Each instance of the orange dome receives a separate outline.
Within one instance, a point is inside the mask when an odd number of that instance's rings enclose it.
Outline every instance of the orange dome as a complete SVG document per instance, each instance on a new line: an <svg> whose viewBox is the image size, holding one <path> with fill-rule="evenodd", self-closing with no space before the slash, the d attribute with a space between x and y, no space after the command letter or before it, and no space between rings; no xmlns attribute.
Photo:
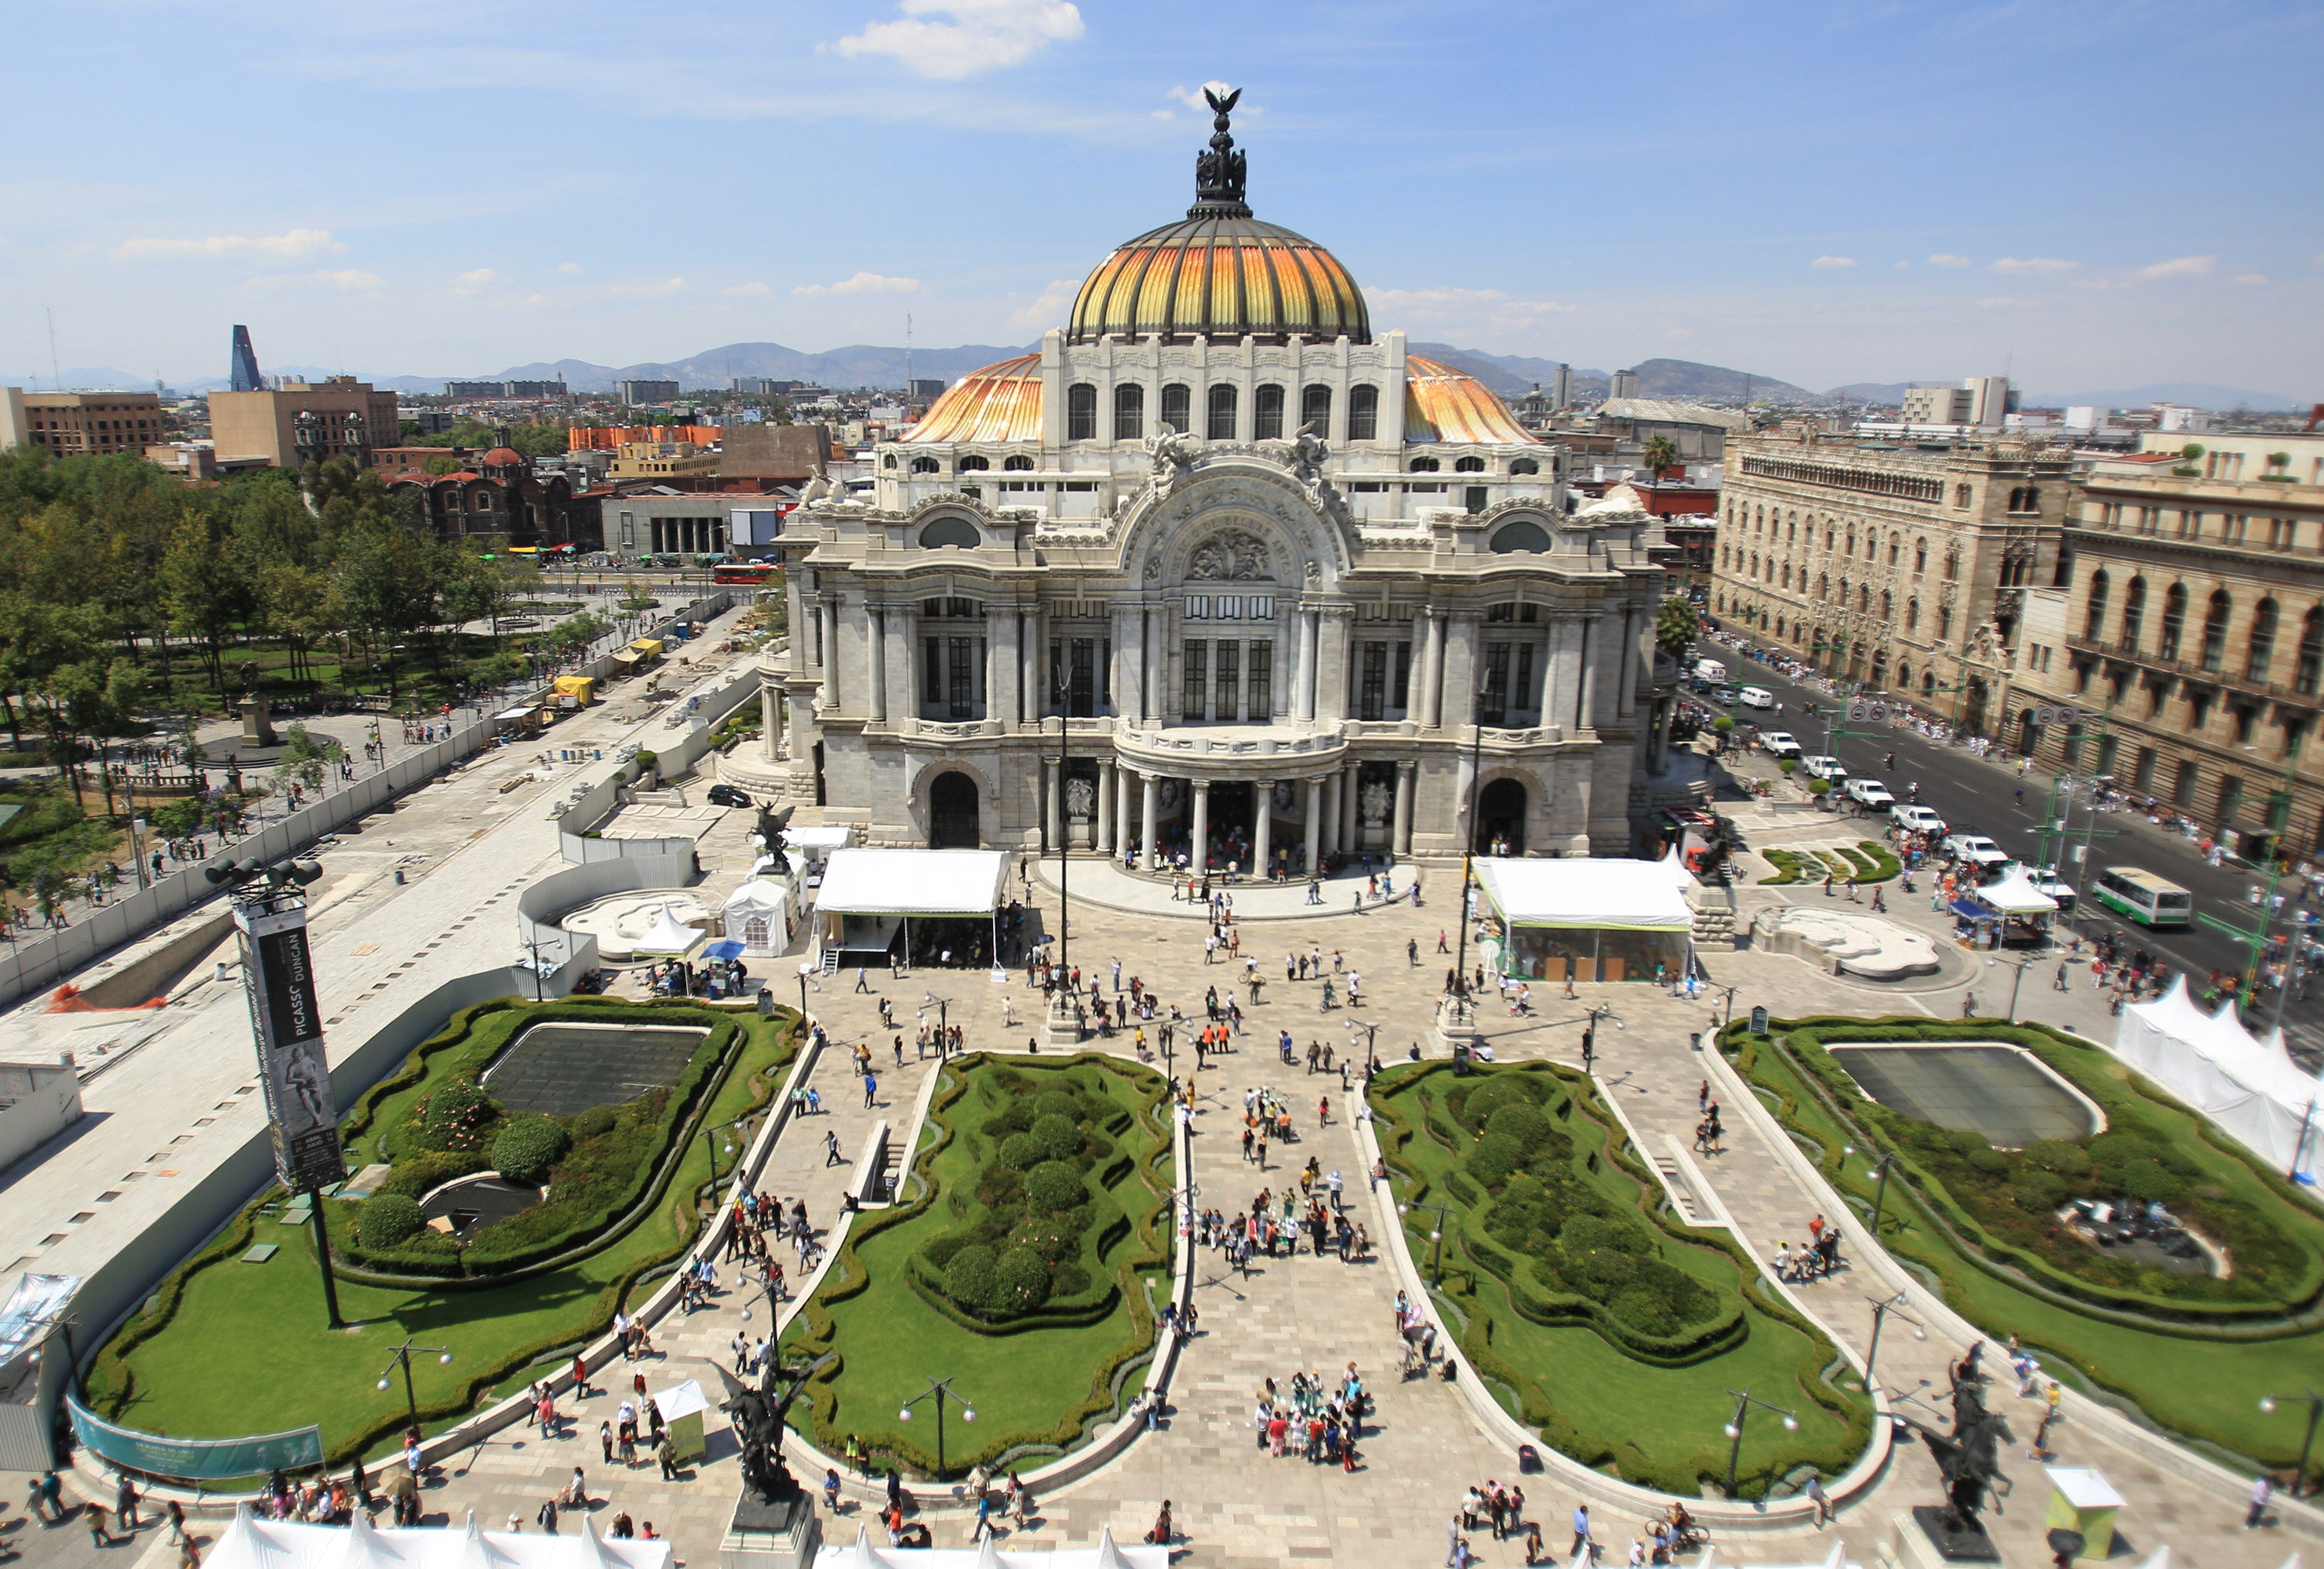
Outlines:
<svg viewBox="0 0 2324 1569"><path fill-rule="evenodd" d="M485 467L524 466L526 460L521 454L510 447L503 445L494 447L486 453L481 461Z"/></svg>

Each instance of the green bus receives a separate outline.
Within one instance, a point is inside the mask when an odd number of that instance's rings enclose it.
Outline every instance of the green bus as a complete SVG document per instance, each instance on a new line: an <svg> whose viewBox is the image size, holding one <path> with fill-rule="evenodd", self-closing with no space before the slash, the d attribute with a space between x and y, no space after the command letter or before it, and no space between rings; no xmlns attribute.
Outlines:
<svg viewBox="0 0 2324 1569"><path fill-rule="evenodd" d="M2094 895L2098 902L2127 919L2152 928L2183 928L2190 924L2192 900L2189 891L2140 868L2122 866L2105 868L2094 883Z"/></svg>

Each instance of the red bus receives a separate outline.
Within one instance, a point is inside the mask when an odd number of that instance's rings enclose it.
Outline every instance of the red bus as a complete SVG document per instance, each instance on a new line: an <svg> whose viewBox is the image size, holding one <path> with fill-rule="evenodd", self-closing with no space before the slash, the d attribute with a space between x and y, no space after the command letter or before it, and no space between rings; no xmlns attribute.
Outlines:
<svg viewBox="0 0 2324 1569"><path fill-rule="evenodd" d="M761 562L738 562L720 564L713 569L713 582L716 584L761 584L767 582L778 569L771 564Z"/></svg>

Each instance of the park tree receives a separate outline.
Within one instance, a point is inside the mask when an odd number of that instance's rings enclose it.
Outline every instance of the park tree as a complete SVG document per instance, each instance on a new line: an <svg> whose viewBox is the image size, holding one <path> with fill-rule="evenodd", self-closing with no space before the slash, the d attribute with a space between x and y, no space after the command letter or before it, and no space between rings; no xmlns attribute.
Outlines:
<svg viewBox="0 0 2324 1569"><path fill-rule="evenodd" d="M1655 641L1657 647L1675 658L1683 655L1700 633L1701 615L1692 601L1682 596L1674 595L1665 599L1658 610L1655 624Z"/></svg>

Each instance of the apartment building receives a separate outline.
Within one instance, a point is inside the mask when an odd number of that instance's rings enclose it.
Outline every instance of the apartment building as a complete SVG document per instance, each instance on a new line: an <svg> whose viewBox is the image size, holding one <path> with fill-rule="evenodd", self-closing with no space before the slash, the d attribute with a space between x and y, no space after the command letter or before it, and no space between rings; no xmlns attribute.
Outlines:
<svg viewBox="0 0 2324 1569"><path fill-rule="evenodd" d="M286 379L272 388L246 391L213 391L208 395L213 445L220 459L259 457L280 468L342 456L364 465L372 447L397 445L401 440L395 394L342 374L317 382Z"/></svg>
<svg viewBox="0 0 2324 1569"><path fill-rule="evenodd" d="M58 457L93 453L138 452L162 438L164 421L156 392L102 391L26 392L17 388L0 389L0 446L23 445L42 446Z"/></svg>

